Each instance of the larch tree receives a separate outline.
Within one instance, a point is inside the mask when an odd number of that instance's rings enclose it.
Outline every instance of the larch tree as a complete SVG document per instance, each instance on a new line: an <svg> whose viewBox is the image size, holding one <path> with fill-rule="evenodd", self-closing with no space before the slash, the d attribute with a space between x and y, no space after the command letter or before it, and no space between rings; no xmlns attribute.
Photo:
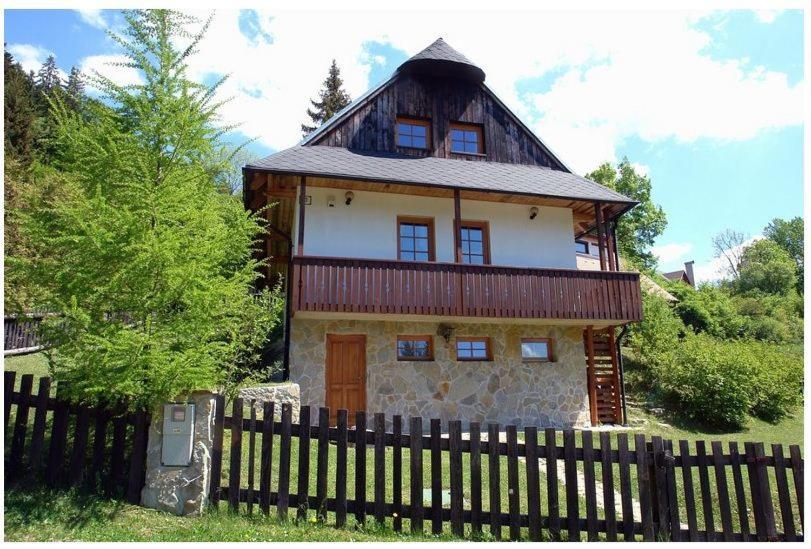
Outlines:
<svg viewBox="0 0 811 549"><path fill-rule="evenodd" d="M342 89L343 81L340 76L340 71L335 60L333 58L327 78L324 80L322 89L319 93L319 99L310 101L313 108L307 108L307 114L314 125L302 124L301 129L304 136L312 132L351 102L351 97L346 91Z"/></svg>
<svg viewBox="0 0 811 549"><path fill-rule="evenodd" d="M65 190L63 200L41 205L25 217L23 227L36 249L31 258L13 260L13 267L48 291L46 306L62 315L44 326L45 338L59 350L48 357L55 379L68 382L70 398L83 403L122 399L131 408L142 408L201 389L228 387L257 356L275 322L280 305L279 291L252 293L261 266L252 253L265 228L260 215L247 213L238 199L221 190L218 175L229 166L219 122L215 93L222 80L210 87L194 82L187 76L187 67L211 19L194 32L187 30L201 22L171 10L124 11L126 25L121 34L110 34L127 56L122 64L139 72L141 83L125 86L95 72L90 78L104 96L103 102L89 102L83 114L71 109L59 95L51 98L52 112L57 122L57 156L54 162Z"/></svg>

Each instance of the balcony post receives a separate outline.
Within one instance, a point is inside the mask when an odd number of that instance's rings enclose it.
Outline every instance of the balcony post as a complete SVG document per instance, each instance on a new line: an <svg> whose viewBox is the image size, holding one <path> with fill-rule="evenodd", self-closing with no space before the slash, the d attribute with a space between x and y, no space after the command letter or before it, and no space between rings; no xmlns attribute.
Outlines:
<svg viewBox="0 0 811 549"><path fill-rule="evenodd" d="M603 219L602 204L598 202L594 202L594 207L596 220L598 245L600 265L600 270L605 271L606 269L606 257Z"/></svg>
<svg viewBox="0 0 811 549"><path fill-rule="evenodd" d="M299 213L298 226L297 249L297 255L302 256L304 253L304 237L305 215L306 193L306 177L301 175L300 180Z"/></svg>
<svg viewBox="0 0 811 549"><path fill-rule="evenodd" d="M454 189L454 236L455 258L455 263L462 263L461 225L461 214L460 193L460 189Z"/></svg>
<svg viewBox="0 0 811 549"><path fill-rule="evenodd" d="M604 224L605 228L604 235L606 240L607 248L607 254L608 258L609 270L614 271L619 270L615 260L613 238L613 229L611 223L606 220Z"/></svg>

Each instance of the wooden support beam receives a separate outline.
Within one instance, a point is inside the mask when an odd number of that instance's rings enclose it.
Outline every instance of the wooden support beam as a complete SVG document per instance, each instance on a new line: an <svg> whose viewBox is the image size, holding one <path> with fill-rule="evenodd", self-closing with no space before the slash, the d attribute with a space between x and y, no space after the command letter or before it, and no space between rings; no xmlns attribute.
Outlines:
<svg viewBox="0 0 811 549"><path fill-rule="evenodd" d="M461 214L460 193L459 189L454 189L454 235L455 257L456 263L462 263L461 225Z"/></svg>
<svg viewBox="0 0 811 549"><path fill-rule="evenodd" d="M597 201L594 205L594 209L597 227L597 234L600 265L600 269L605 272L606 269L606 262L604 226L603 219L602 204Z"/></svg>
<svg viewBox="0 0 811 549"><path fill-rule="evenodd" d="M587 370L588 388L590 408L590 420L592 426L598 426L598 421L597 400L595 374L594 349L594 330L592 325L587 326L585 334L586 338Z"/></svg>
<svg viewBox="0 0 811 549"><path fill-rule="evenodd" d="M604 224L605 228L604 234L606 239L609 270L614 271L619 270L618 266L615 261L614 246L613 230L611 225L607 220Z"/></svg>
<svg viewBox="0 0 811 549"><path fill-rule="evenodd" d="M307 195L306 194L306 177L301 175L300 182L299 211L298 227L297 250L297 255L301 256L304 255L304 238L305 216L305 207Z"/></svg>

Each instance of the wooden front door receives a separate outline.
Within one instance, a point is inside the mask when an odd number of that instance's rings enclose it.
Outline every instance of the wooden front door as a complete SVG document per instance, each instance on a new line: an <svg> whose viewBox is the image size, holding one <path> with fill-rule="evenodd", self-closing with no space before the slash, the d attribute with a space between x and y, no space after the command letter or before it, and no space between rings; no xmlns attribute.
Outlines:
<svg viewBox="0 0 811 549"><path fill-rule="evenodd" d="M344 409L348 410L350 425L354 425L355 411L365 410L366 404L366 388L365 384L366 358L366 335L347 335L327 334L326 363L326 397L325 401L330 410L330 424L335 424L338 409Z"/></svg>

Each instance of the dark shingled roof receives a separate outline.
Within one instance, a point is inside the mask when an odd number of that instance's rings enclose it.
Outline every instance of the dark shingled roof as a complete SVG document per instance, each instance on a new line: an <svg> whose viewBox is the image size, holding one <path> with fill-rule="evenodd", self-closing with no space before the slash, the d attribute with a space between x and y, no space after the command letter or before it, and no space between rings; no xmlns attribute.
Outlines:
<svg viewBox="0 0 811 549"><path fill-rule="evenodd" d="M439 187L502 192L581 200L621 203L632 205L636 202L597 183L572 173L537 166L481 161L472 161L431 157L415 157L391 153L355 151L339 147L319 146L297 146L279 152L247 166L248 169L302 175L341 178L386 183L418 184Z"/></svg>
<svg viewBox="0 0 811 549"><path fill-rule="evenodd" d="M448 75L464 76L480 83L484 81L485 77L484 71L448 44L440 37L427 47L407 60L398 67L397 72L403 72L414 71Z"/></svg>

